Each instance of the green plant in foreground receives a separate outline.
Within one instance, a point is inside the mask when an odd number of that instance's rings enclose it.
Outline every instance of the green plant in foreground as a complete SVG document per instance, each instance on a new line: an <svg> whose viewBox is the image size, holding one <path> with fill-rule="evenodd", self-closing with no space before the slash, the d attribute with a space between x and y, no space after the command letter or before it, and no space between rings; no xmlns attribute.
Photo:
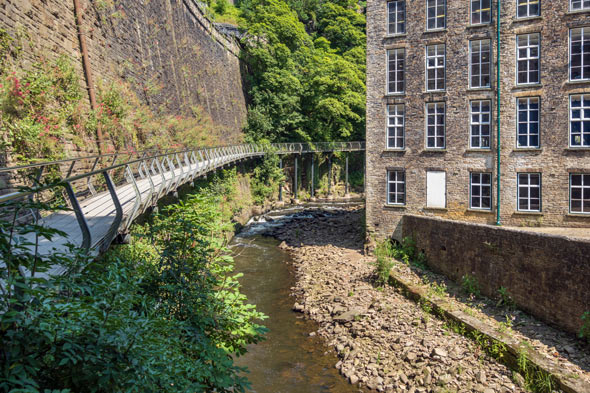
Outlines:
<svg viewBox="0 0 590 393"><path fill-rule="evenodd" d="M478 281L477 282L477 278L469 274L467 274L462 277L462 287L465 292L478 298L481 294Z"/></svg>

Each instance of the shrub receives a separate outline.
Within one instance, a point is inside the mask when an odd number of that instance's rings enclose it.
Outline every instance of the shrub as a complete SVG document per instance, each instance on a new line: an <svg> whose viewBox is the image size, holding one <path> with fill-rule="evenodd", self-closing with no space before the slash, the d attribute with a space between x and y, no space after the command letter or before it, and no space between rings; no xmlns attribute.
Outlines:
<svg viewBox="0 0 590 393"><path fill-rule="evenodd" d="M590 345L590 311L585 311L581 318L583 323L581 328L580 330L579 337L581 338L585 338L588 342Z"/></svg>
<svg viewBox="0 0 590 393"><path fill-rule="evenodd" d="M467 293L476 297L479 297L481 294L478 281L477 282L477 278L469 274L467 274L462 277L462 283L461 283L463 290Z"/></svg>

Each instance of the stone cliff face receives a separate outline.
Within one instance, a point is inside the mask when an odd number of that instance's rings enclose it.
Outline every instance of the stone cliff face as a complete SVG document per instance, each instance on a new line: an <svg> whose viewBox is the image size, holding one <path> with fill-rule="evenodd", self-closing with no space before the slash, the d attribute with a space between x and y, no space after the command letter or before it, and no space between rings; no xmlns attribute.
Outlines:
<svg viewBox="0 0 590 393"><path fill-rule="evenodd" d="M86 37L90 61L95 84L127 81L139 98L154 110L163 113L185 115L191 114L193 108L200 107L209 114L223 135L223 144L238 140L246 115L246 101L241 75L241 65L238 58L239 48L236 40L220 33L204 15L195 0L167 0L151 1L129 0L80 0L83 11L83 31ZM63 54L69 55L78 68L81 80L85 84L74 12L73 0L2 0L0 4L0 26L12 36L18 36L27 43L23 55L26 61L35 61L39 56L52 57Z"/></svg>

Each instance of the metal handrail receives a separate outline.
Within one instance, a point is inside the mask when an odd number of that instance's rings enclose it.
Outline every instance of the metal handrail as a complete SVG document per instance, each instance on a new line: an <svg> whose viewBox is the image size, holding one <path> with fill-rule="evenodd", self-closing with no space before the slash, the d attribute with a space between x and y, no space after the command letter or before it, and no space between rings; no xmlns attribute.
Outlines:
<svg viewBox="0 0 590 393"><path fill-rule="evenodd" d="M343 151L361 151L365 149L365 142L319 142L315 143L279 143L263 145L255 144L245 144L194 149L129 151L87 156L1 168L0 174L23 171L34 169L34 187L0 195L0 204L25 198L32 198L50 189L62 187L66 191L65 197L74 213L82 234L82 247L88 250L104 250L121 230L127 229L134 219L156 203L163 196L178 189L182 185L193 181L197 177L237 161L267 154L294 154ZM95 237L91 231L86 217L73 186L75 182L83 181L87 191L81 194L93 197L98 194L92 182L92 177L101 175L107 188L100 187L101 195L109 195L115 210L115 216L106 234ZM112 177L112 173L122 169L122 178L131 188L134 197L126 201L134 201L131 210L124 218L122 204ZM51 184L42 184L41 178L49 172L46 168L58 166L61 179ZM87 168L92 168L82 173L72 175L77 162L88 160ZM137 184L147 178L149 183L147 190L144 183L141 191ZM63 168L66 176L61 176L62 164L70 164ZM104 159L109 159L105 167L100 166ZM32 212L39 218L39 212Z"/></svg>

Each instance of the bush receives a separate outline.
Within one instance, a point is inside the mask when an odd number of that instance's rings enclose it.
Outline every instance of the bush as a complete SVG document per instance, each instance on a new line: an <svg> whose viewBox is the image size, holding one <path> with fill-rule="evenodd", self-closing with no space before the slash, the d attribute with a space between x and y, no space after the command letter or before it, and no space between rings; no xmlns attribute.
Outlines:
<svg viewBox="0 0 590 393"><path fill-rule="evenodd" d="M476 277L473 276L469 274L467 274L462 277L462 287L465 292L478 298L481 294L479 284Z"/></svg>
<svg viewBox="0 0 590 393"><path fill-rule="evenodd" d="M581 318L583 323L581 328L580 330L579 337L581 338L585 338L588 342L590 345L590 311L585 311Z"/></svg>
<svg viewBox="0 0 590 393"><path fill-rule="evenodd" d="M151 225L135 228L132 244L115 248L100 260L93 260L73 247L67 255L57 254L38 256L33 253L35 244L24 241L24 236L33 233L39 239L49 239L61 233L29 223L20 225L15 221L0 221L0 257L7 265L0 272L3 293L0 317L0 390L26 392L56 391L91 392L233 392L244 391L248 381L241 375L242 370L234 365L232 356L243 354L248 344L258 342L265 330L253 320L263 318L239 291L238 276L233 274L233 261L225 242L225 235L231 228L222 220L219 208L220 196L209 188L155 216ZM37 277L55 264L66 267L66 275L43 278ZM19 273L25 269L33 273L35 278L26 278Z"/></svg>

